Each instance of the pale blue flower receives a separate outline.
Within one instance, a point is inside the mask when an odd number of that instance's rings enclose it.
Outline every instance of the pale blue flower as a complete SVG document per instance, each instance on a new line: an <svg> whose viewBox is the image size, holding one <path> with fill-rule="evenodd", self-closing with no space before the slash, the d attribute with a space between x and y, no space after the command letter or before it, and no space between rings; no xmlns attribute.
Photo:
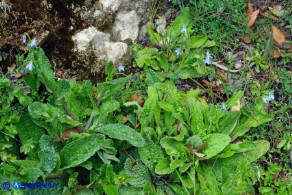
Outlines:
<svg viewBox="0 0 292 195"><path fill-rule="evenodd" d="M37 41L34 39L30 42L29 47L32 48L34 47L35 49L37 46Z"/></svg>
<svg viewBox="0 0 292 195"><path fill-rule="evenodd" d="M205 64L209 64L210 66L212 58L212 57L210 53L208 52L207 51L206 56L204 62Z"/></svg>
<svg viewBox="0 0 292 195"><path fill-rule="evenodd" d="M271 93L266 96L262 98L262 99L264 103L268 103L270 101L275 99L274 94Z"/></svg>
<svg viewBox="0 0 292 195"><path fill-rule="evenodd" d="M258 169L257 174L257 178L260 179L261 175L260 171Z"/></svg>
<svg viewBox="0 0 292 195"><path fill-rule="evenodd" d="M28 65L27 64L25 68L30 71L34 69L34 67L32 63L32 61L30 61Z"/></svg>
<svg viewBox="0 0 292 195"><path fill-rule="evenodd" d="M221 110L226 111L227 111L226 105L224 104L222 104L220 108Z"/></svg>
<svg viewBox="0 0 292 195"><path fill-rule="evenodd" d="M26 44L27 41L26 36L27 35L23 35L22 38L22 44Z"/></svg>
<svg viewBox="0 0 292 195"><path fill-rule="evenodd" d="M180 48L176 48L178 49L174 49L176 50L174 51L177 55L178 56L182 55L182 50Z"/></svg>
<svg viewBox="0 0 292 195"><path fill-rule="evenodd" d="M125 70L124 71L124 66L121 64L119 64L118 69L119 72L124 72Z"/></svg>
<svg viewBox="0 0 292 195"><path fill-rule="evenodd" d="M186 33L187 31L187 29L185 25L183 25L181 29L182 34L183 33Z"/></svg>

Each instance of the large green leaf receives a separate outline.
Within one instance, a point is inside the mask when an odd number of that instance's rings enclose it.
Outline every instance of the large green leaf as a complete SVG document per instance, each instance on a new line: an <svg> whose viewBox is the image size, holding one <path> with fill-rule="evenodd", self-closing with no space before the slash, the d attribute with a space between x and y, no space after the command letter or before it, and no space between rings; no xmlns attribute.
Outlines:
<svg viewBox="0 0 292 195"><path fill-rule="evenodd" d="M204 154L207 156L202 159L206 160L204 159L209 159L213 157L219 153L230 143L231 139L228 135L224 134L214 133L215 134L210 134L206 136L203 138L203 142L207 142L208 144L208 146L200 151L200 153Z"/></svg>
<svg viewBox="0 0 292 195"><path fill-rule="evenodd" d="M103 135L97 134L99 135L93 135L81 138L73 141L68 144L66 144L64 148L61 150L59 154L61 158L62 166L64 169L67 168L74 167L86 161L87 160L97 152L103 144L104 140L105 139Z"/></svg>
<svg viewBox="0 0 292 195"><path fill-rule="evenodd" d="M53 147L45 147L47 148L42 148L38 153L40 160L42 170L49 173L55 168L57 163L56 162L56 153Z"/></svg>
<svg viewBox="0 0 292 195"><path fill-rule="evenodd" d="M148 170L154 171L156 165L160 159L164 158L164 156L161 147L158 145L157 145L150 140L147 140L146 144L142 147L138 148L138 153L139 151L140 158L145 165L150 169Z"/></svg>
<svg viewBox="0 0 292 195"><path fill-rule="evenodd" d="M203 36L202 35L198 36L192 36L190 39L192 49L193 48L199 48L204 45L207 40L207 36Z"/></svg>
<svg viewBox="0 0 292 195"><path fill-rule="evenodd" d="M81 124L79 122L74 120L69 116L61 109L57 107L52 106L52 105L39 102L34 102L28 106L28 109L29 113L34 120L32 121L38 125L46 129L51 136L53 137L57 137L59 132L56 131L58 130L62 132L72 127L75 127Z"/></svg>
<svg viewBox="0 0 292 195"><path fill-rule="evenodd" d="M132 179L129 183L134 186L137 187L142 187L147 183L151 181L150 179L150 175L146 166L140 163L135 164L137 165L132 166L131 163L131 159L129 158L127 158L125 162L124 168L124 172L128 175L130 175Z"/></svg>
<svg viewBox="0 0 292 195"><path fill-rule="evenodd" d="M238 92L228 99L225 104L227 108L230 108L232 106L237 106L238 104L238 100L239 100L243 97L244 93L243 91L240 91Z"/></svg>
<svg viewBox="0 0 292 195"><path fill-rule="evenodd" d="M169 158L170 157L166 157L164 158L159 160L159 161L155 169L155 173L161 175L169 174L173 172L175 169L170 168L170 164L171 162Z"/></svg>
<svg viewBox="0 0 292 195"><path fill-rule="evenodd" d="M235 111L231 112L228 112L219 122L219 129L217 131L218 133L222 133L228 135L232 132L235 127L236 126L241 114L241 112L239 111Z"/></svg>
<svg viewBox="0 0 292 195"><path fill-rule="evenodd" d="M120 140L125 140L127 141L134 146L139 147L143 147L145 143L145 141L143 137L135 130L127 126L120 124L107 124L97 129L97 131L106 135L112 138Z"/></svg>

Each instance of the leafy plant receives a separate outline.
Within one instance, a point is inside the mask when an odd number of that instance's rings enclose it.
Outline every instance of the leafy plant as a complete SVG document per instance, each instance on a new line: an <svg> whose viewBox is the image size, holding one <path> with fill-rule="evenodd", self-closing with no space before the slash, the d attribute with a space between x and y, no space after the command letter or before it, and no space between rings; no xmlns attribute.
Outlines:
<svg viewBox="0 0 292 195"><path fill-rule="evenodd" d="M162 71L161 77L175 80L201 77L206 76L210 71L210 67L204 64L203 60L205 55L203 48L208 48L216 45L214 41L210 41L206 36L197 36L193 35L193 30L190 24L191 19L190 10L186 7L182 12L170 26L166 30L161 33L157 33L149 27L148 32L152 46L147 48L140 49L136 45L135 60L136 66L146 69L151 68L157 71ZM159 48L154 47L156 44Z"/></svg>

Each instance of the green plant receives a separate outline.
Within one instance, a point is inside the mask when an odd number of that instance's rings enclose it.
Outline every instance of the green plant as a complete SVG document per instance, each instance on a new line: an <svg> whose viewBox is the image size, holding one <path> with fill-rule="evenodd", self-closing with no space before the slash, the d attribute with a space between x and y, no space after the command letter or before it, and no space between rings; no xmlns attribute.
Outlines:
<svg viewBox="0 0 292 195"><path fill-rule="evenodd" d="M215 46L215 42L210 40L205 36L197 36L193 35L193 30L190 23L191 19L189 8L185 8L172 24L164 31L160 34L155 32L149 27L148 32L152 46L147 48L142 48L138 46L134 47L135 53L135 65L146 70L151 68L157 71L161 71L161 77L175 80L201 77L206 76L210 71L210 67L204 64L203 60L205 56L205 52L203 49ZM155 45L160 47L158 48L154 47Z"/></svg>

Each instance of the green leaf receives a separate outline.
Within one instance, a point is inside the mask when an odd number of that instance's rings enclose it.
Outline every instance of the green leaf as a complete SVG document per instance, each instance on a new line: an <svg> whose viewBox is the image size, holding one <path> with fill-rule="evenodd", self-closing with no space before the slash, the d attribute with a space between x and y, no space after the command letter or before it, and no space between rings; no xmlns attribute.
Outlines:
<svg viewBox="0 0 292 195"><path fill-rule="evenodd" d="M40 168L40 164L38 161L30 160L11 160L10 162L15 165L19 166L21 168L19 171L20 174L21 172L21 176L22 182L27 182L32 183L36 182L36 181L40 176L44 176L44 175Z"/></svg>
<svg viewBox="0 0 292 195"><path fill-rule="evenodd" d="M169 137L165 136L167 137L163 137L160 141L161 146L165 149L166 153L171 156L179 156L181 153L183 147L184 149L184 145L180 142L178 141L173 137Z"/></svg>
<svg viewBox="0 0 292 195"><path fill-rule="evenodd" d="M193 148L197 148L201 146L203 142L202 141L202 140L199 136L195 135L192 136L188 138L187 137L186 144L190 144L192 147Z"/></svg>
<svg viewBox="0 0 292 195"><path fill-rule="evenodd" d="M151 69L147 69L146 79L148 86L151 86L155 84L155 83L162 82L164 79L165 78L161 75L162 74Z"/></svg>
<svg viewBox="0 0 292 195"><path fill-rule="evenodd" d="M131 159L129 158L127 158L125 162L124 168L124 172L132 177L132 179L129 183L135 187L143 187L146 183L151 182L151 180L150 175L146 166L140 163L138 163L132 167L131 164Z"/></svg>
<svg viewBox="0 0 292 195"><path fill-rule="evenodd" d="M152 57L158 53L158 49L154 48L146 48L139 50L137 53L137 58L135 59L137 66L141 68L145 65L149 65L149 63L152 59Z"/></svg>
<svg viewBox="0 0 292 195"><path fill-rule="evenodd" d="M113 64L111 60L107 65L105 69L105 74L106 72L107 76L106 80L108 81L112 80L113 76L113 72L114 74L113 69Z"/></svg>
<svg viewBox="0 0 292 195"><path fill-rule="evenodd" d="M85 137L83 137L77 140L75 140L65 145L65 147L61 150L59 154L61 158L62 164L63 169L67 168L74 167L86 161L87 160L97 152L103 144L104 140L105 139L103 135L93 135Z"/></svg>
<svg viewBox="0 0 292 195"><path fill-rule="evenodd" d="M170 167L170 162L171 164L169 157L165 157L165 158L160 160L157 165L155 169L155 173L161 175L169 174L173 172L175 170L171 168Z"/></svg>
<svg viewBox="0 0 292 195"><path fill-rule="evenodd" d="M216 46L216 42L214 41L207 40L203 46L201 47L204 48L212 47Z"/></svg>
<svg viewBox="0 0 292 195"><path fill-rule="evenodd" d="M56 153L53 147L47 147L45 148L41 148L41 149L38 153L41 165L41 169L46 172L49 173L54 170L54 169L56 166Z"/></svg>
<svg viewBox="0 0 292 195"><path fill-rule="evenodd" d="M97 129L97 131L106 135L112 138L120 140L125 140L127 141L134 146L139 147L143 147L145 143L145 141L143 137L135 130L127 126L120 124L107 124Z"/></svg>
<svg viewBox="0 0 292 195"><path fill-rule="evenodd" d="M231 107L232 106L237 106L238 104L238 100L239 100L243 97L244 93L243 91L240 91L238 92L228 99L225 104L227 108L227 109Z"/></svg>
<svg viewBox="0 0 292 195"><path fill-rule="evenodd" d="M213 157L219 153L230 143L231 139L228 135L216 133L212 134L210 134L203 138L203 142L207 142L208 144L208 146L200 151L200 153L204 154L207 156L202 159L206 160L204 159L209 159Z"/></svg>
<svg viewBox="0 0 292 195"><path fill-rule="evenodd" d="M64 112L64 111L57 107L55 107L49 104L45 104L40 102L34 102L28 106L28 109L29 113L34 120L32 121L38 125L46 129L51 136L53 137L57 137L59 132L55 131L58 130L62 132L72 127L76 127L76 126L80 125L80 122L74 120Z"/></svg>
<svg viewBox="0 0 292 195"><path fill-rule="evenodd" d="M217 131L218 133L222 133L228 135L231 133L237 124L238 121L241 115L241 112L239 111L232 111L234 112L229 112L220 120L218 126L219 124L219 129Z"/></svg>
<svg viewBox="0 0 292 195"><path fill-rule="evenodd" d="M150 140L147 140L145 145L142 147L138 148L138 152L140 156L141 161L148 167L150 171L154 171L156 165L160 159L164 158L164 156L161 147L158 145L157 145Z"/></svg>
<svg viewBox="0 0 292 195"><path fill-rule="evenodd" d="M202 36L203 35L199 36L192 36L190 39L192 49L193 48L199 48L204 45L207 40L207 36Z"/></svg>
<svg viewBox="0 0 292 195"><path fill-rule="evenodd" d="M161 40L162 39L160 35L152 30L151 28L147 28L147 32L149 36L151 44L158 44Z"/></svg>
<svg viewBox="0 0 292 195"><path fill-rule="evenodd" d="M10 85L10 80L5 77L1 77L3 78L0 78L0 89L9 87Z"/></svg>

